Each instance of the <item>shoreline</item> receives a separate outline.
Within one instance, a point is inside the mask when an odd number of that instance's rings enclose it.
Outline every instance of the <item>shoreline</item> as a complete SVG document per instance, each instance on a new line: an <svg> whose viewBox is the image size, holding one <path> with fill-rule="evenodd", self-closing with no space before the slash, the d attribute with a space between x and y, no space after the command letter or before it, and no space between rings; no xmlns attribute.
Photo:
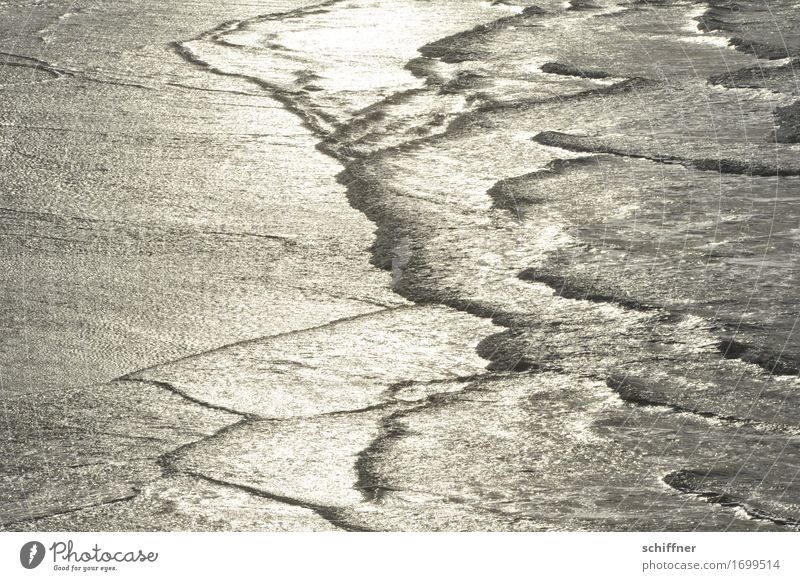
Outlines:
<svg viewBox="0 0 800 581"><path fill-rule="evenodd" d="M346 68L365 48L336 34L372 17L373 5L354 3L341 13L335 0L324 8L289 12L312 20L293 19L280 34L258 25L272 22L269 15L225 23L169 47L209 76L186 72L191 81L249 100L251 82L275 94L280 105L261 117L244 116L246 124L269 123L270 133L210 137L205 164L239 170L207 177L212 185L253 171L271 155L307 177L308 168L320 171L318 198L284 199L280 187L265 188L248 209L262 208L261 245L232 244L233 257L248 258L234 277L250 276L272 294L239 315L277 308L282 316L308 316L308 304L283 295L291 280L310 280L299 297L369 295L352 314L298 329L243 339L152 365L85 394L89 415L125 392L126 413L104 412L78 442L91 445L100 465L131 462L123 478L91 473L103 492L129 499L35 522L45 528L200 527L217 520L243 529L358 530L581 530L775 530L795 524L791 474L799 462L789 439L796 433L794 378L747 359L748 344L737 339L735 289L708 283L711 262L723 271L760 249L759 231L705 257L705 235L715 250L724 206L703 188L720 145L747 159L719 174L720 194L745 182L755 192L770 185L752 171L752 158L770 154L765 144L751 145L748 135L765 133L773 119L770 104L757 100L746 125L738 126L739 96L701 80L670 50L682 46L711 78L730 65L750 67L755 56L669 36L671 23L684 24L688 7L528 9L459 31L419 45L430 62L400 62L390 44L373 47L374 86ZM63 440L63 425L33 404L13 410L44 420L52 442ZM732 196L727 222L751 225L748 198ZM269 52L219 36L247 31L270 39ZM617 33L624 29L662 58L643 61ZM574 55L575 35L590 35L603 51ZM531 67L514 48L537 46L547 67ZM186 247L191 257L219 254L219 239ZM227 209L251 227L257 223L236 195ZM777 499L758 493L767 476L772 487L787 482ZM401 66L423 84L410 89L394 74ZM196 508L174 499L193 492L210 501ZM707 160L701 168L659 163L672 159ZM732 314L703 312L730 298ZM218 144L236 140L230 159L219 154ZM686 254L692 257L684 285L677 285ZM703 502L718 489L726 489L726 502ZM663 246L674 254L655 270ZM776 144L781 162L795 151ZM121 418L130 423L122 433L110 428ZM668 475L692 475L673 487ZM341 60L338 41L353 45ZM264 234L265 223L289 228ZM407 32L417 42L431 30ZM661 64L677 78L661 79ZM267 512L245 516L254 504ZM565 69L571 57L588 60ZM701 228L691 219L707 213ZM138 390L150 397L128 401ZM660 227L656 244L646 237ZM236 128L243 116L226 118ZM190 272L207 272L201 261Z"/></svg>

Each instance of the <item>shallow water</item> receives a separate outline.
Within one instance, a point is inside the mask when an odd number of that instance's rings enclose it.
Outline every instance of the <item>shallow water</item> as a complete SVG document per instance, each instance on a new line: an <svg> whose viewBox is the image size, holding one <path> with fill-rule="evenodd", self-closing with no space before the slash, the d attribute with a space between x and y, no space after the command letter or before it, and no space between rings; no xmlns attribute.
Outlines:
<svg viewBox="0 0 800 581"><path fill-rule="evenodd" d="M262 334L217 315L207 337L182 347L181 358L148 352L101 393L153 387L205 409L204 437L151 450L161 470L142 470L122 483L109 477L104 507L83 497L69 505L79 512L26 523L15 508L16 528L221 528L396 530L782 530L797 528L798 355L795 268L800 167L791 111L797 92L793 66L798 47L791 26L770 27L764 2L745 2L735 13L719 2L518 3L351 0L298 8L289 6L218 24L176 40L172 48L191 84L270 102L269 114L219 120L221 128L251 127L270 143L267 149L241 145L210 166L235 164L239 172L207 179L225 185L253 176L229 195L196 201L177 214L185 185L156 188L165 217L158 228L214 227L270 235L253 246L198 230L178 264L195 274L209 272L208 264L193 264L203 248L263 283L263 295L243 307L245 313L273 312L291 324L261 321ZM177 515L170 526L158 512L183 489L213 489L203 510L169 503ZM268 197L254 184L265 174L298 186L299 205L280 180ZM37 515L65 511L65 498L42 495ZM328 294L357 301L335 312L316 298ZM238 516L256 497L264 511L251 521ZM92 218L110 220L117 209L90 205ZM770 1L771 13L793 15L792 2ZM283 290L300 282L312 307ZM130 491L124 502L106 504L119 486ZM275 502L296 508L297 514L276 516ZM129 218L153 208L149 202L125 210ZM202 165L223 150L212 143ZM275 119L287 119L278 144ZM221 288L220 314L232 290ZM191 335L192 318L180 318Z"/></svg>

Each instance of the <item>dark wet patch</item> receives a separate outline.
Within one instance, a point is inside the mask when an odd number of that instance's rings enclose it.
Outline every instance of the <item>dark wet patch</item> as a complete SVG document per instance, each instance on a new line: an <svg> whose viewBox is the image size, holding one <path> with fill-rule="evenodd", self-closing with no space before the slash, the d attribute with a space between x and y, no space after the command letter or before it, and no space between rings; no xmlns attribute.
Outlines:
<svg viewBox="0 0 800 581"><path fill-rule="evenodd" d="M593 70L579 69L570 65L554 62L548 62L541 66L542 72L561 75L592 79L603 79L611 76L609 73L597 70Z"/></svg>
<svg viewBox="0 0 800 581"><path fill-rule="evenodd" d="M528 25L535 24L529 20L548 14L545 10L535 5L525 8L520 14L500 18L488 24L479 25L468 31L462 32L437 40L418 49L423 56L432 59L438 59L443 62L452 64L481 59L491 55L486 54L486 48L481 47L480 42L475 42L485 35L504 28L512 26Z"/></svg>
<svg viewBox="0 0 800 581"><path fill-rule="evenodd" d="M253 496L270 500L293 506L310 510L332 525L345 531L352 532L373 532L373 530L347 522L343 515L344 511L336 508L306 502L286 496L270 493L254 487L211 477L204 474L186 471L186 474L219 486L231 488L245 492Z"/></svg>
<svg viewBox="0 0 800 581"><path fill-rule="evenodd" d="M800 90L797 74L800 69L800 61L793 60L787 63L777 66L765 66L757 65L715 75L708 78L710 83L728 88L761 88L787 94L797 94Z"/></svg>
<svg viewBox="0 0 800 581"><path fill-rule="evenodd" d="M476 351L481 357L490 361L487 370L494 372L509 372L520 373L541 371L549 367L546 362L532 360L524 355L526 345L524 341L520 341L519 332L514 330L508 330L503 332L491 335L483 339L478 345Z"/></svg>
<svg viewBox="0 0 800 581"><path fill-rule="evenodd" d="M746 38L734 37L730 39L730 44L742 52L746 52L760 59L777 60L797 56L798 50L790 50L784 47L773 45L768 43Z"/></svg>
<svg viewBox="0 0 800 581"><path fill-rule="evenodd" d="M528 206L544 204L547 200L535 192L541 191L536 187L543 179L561 175L575 168L598 165L600 158L592 156L566 160L558 159L548 163L545 169L518 176L506 178L498 181L487 191L487 195L493 200L493 207L508 210L516 214L518 218L522 218Z"/></svg>
<svg viewBox="0 0 800 581"><path fill-rule="evenodd" d="M656 309L656 305L650 305L634 299L627 298L621 293L614 293L596 286L590 280L575 280L552 272L548 269L528 268L519 273L518 277L522 280L541 283L546 285L553 289L557 295L564 298L616 304L630 309L642 311Z"/></svg>
<svg viewBox="0 0 800 581"><path fill-rule="evenodd" d="M715 171L719 173L768 177L777 176L800 176L800 166L792 166L788 167L736 159L688 158L654 152L637 151L633 146L629 149L611 145L599 138L583 135L575 135L553 131L546 131L538 134L532 139L540 144L572 151L598 154L602 153L611 154L638 159L645 159L662 163L677 163L695 169L705 171Z"/></svg>
<svg viewBox="0 0 800 581"><path fill-rule="evenodd" d="M454 93L458 94L466 91L480 89L486 82L486 76L469 71L460 71L452 80L444 84L441 89L441 93Z"/></svg>
<svg viewBox="0 0 800 581"><path fill-rule="evenodd" d="M782 360L780 354L770 353L760 350L751 345L732 339L725 339L719 343L719 352L727 359L738 359L748 363L757 365L772 375L798 375L800 372L798 365Z"/></svg>
<svg viewBox="0 0 800 581"><path fill-rule="evenodd" d="M380 473L373 465L374 459L380 456L393 441L408 435L408 430L398 419L402 417L404 412L397 412L382 419L379 426L380 435L372 441L370 445L358 453L355 468L357 475L357 480L354 487L362 492L366 502L380 501L384 493L389 489L385 484Z"/></svg>
<svg viewBox="0 0 800 581"><path fill-rule="evenodd" d="M721 32L731 34L730 44L740 51L765 59L782 59L800 54L800 35L793 23L795 3L790 1L773 0L769 2L754 0L710 0L708 9L698 20L698 29L705 32Z"/></svg>
<svg viewBox="0 0 800 581"><path fill-rule="evenodd" d="M574 11L592 11L599 10L604 8L604 6L595 2L592 0L570 0L567 10Z"/></svg>
<svg viewBox="0 0 800 581"><path fill-rule="evenodd" d="M787 106L776 108L774 114L778 127L775 133L775 141L782 143L800 143L800 101Z"/></svg>
<svg viewBox="0 0 800 581"><path fill-rule="evenodd" d="M694 495L707 502L720 505L727 508L735 508L743 510L750 518L761 520L796 530L800 527L800 521L793 518L782 517L752 506L744 499L731 492L713 489L713 485L728 482L733 482L737 474L728 474L711 470L706 471L698 470L679 470L668 474L663 479L666 484L681 492Z"/></svg>
<svg viewBox="0 0 800 581"><path fill-rule="evenodd" d="M545 202L544 198L527 196L525 195L527 191L526 185L538 179L539 172L533 172L533 173L501 180L486 192L493 201L493 207L500 209L508 210L520 217L525 206L530 205L540 204Z"/></svg>
<svg viewBox="0 0 800 581"><path fill-rule="evenodd" d="M752 423L750 420L719 414L694 407L683 406L669 401L665 398L658 397L651 389L649 382L645 380L625 375L613 375L606 380L606 384L624 401L628 403L643 406L650 406L665 407L676 413L689 413L704 418L733 423Z"/></svg>

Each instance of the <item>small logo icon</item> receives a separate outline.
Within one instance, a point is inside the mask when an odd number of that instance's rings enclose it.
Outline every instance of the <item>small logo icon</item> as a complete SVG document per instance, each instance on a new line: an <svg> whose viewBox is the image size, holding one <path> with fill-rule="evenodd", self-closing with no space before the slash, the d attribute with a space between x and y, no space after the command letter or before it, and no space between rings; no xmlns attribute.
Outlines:
<svg viewBox="0 0 800 581"><path fill-rule="evenodd" d="M23 545L20 552L20 561L23 567L27 569L33 569L39 566L45 557L45 548L43 544L37 541L31 541Z"/></svg>

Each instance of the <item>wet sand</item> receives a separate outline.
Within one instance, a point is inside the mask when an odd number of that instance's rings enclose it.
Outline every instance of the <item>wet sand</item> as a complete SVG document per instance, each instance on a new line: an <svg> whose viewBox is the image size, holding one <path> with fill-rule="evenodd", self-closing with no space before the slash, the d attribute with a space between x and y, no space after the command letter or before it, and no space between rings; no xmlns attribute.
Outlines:
<svg viewBox="0 0 800 581"><path fill-rule="evenodd" d="M5 33L0 60L2 188L0 210L3 276L0 377L4 420L2 519L4 523L127 498L159 472L159 455L223 427L229 415L197 408L165 389L136 383L106 383L133 371L233 343L321 325L331 321L406 303L388 290L389 275L369 266L367 248L373 226L349 204L334 177L340 167L314 149L315 137L278 102L248 84L197 73L169 45L176 38L193 36L227 18L295 7L299 2L273 2L262 5L154 5L134 10L126 3L66 4L50 6L3 6Z"/></svg>

